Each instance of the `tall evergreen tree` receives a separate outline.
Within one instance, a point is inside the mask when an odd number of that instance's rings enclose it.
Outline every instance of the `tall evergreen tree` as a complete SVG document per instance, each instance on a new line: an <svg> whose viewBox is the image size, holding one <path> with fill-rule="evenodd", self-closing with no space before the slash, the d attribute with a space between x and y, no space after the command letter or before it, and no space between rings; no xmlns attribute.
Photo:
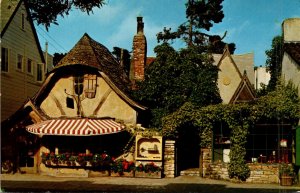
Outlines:
<svg viewBox="0 0 300 193"><path fill-rule="evenodd" d="M152 126L160 128L161 124L161 118L179 109L185 102L190 102L197 107L200 107L221 102L221 99L219 94L217 85L218 71L217 67L213 65L213 60L212 55L206 53L211 49L212 45L209 41L210 36L202 32L202 30L209 30L212 26L212 22L216 23L221 22L224 16L222 9L221 0L189 0L186 5L186 12L187 22L179 26L177 31L173 32L169 29L164 28L163 32L157 34L158 41L164 41L154 49L157 55L155 62L146 69L144 81L140 83L139 88L136 95L144 104L150 108L152 115ZM177 51L167 42L179 38L186 42L187 47Z"/></svg>

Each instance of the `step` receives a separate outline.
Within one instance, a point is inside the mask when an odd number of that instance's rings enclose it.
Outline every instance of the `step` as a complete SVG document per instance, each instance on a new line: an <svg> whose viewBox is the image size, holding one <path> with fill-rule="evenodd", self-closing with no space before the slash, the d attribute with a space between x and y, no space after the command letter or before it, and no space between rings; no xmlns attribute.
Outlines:
<svg viewBox="0 0 300 193"><path fill-rule="evenodd" d="M200 176L200 173L199 168L191 168L189 169L180 171L180 176Z"/></svg>

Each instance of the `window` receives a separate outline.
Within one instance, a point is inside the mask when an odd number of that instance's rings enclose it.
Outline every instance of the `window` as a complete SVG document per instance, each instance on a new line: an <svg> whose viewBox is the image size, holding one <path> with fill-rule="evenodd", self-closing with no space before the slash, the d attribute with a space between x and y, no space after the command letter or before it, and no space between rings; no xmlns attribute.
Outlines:
<svg viewBox="0 0 300 193"><path fill-rule="evenodd" d="M17 56L17 63L16 67L17 69L22 71L23 67L23 56L19 54Z"/></svg>
<svg viewBox="0 0 300 193"><path fill-rule="evenodd" d="M84 77L85 83L85 88L84 93L85 91L85 96L88 98L94 98L96 93L97 80L97 76L95 75L86 74Z"/></svg>
<svg viewBox="0 0 300 193"><path fill-rule="evenodd" d="M66 104L68 108L74 109L74 102L73 98L67 97L66 100Z"/></svg>
<svg viewBox="0 0 300 193"><path fill-rule="evenodd" d="M229 160L229 155L231 143L230 138L230 130L227 125L228 124L220 123L216 129L214 129L214 133L213 153L213 161L221 161L227 163L231 160Z"/></svg>
<svg viewBox="0 0 300 193"><path fill-rule="evenodd" d="M32 61L33 60L29 59L27 61L27 73L32 74Z"/></svg>
<svg viewBox="0 0 300 193"><path fill-rule="evenodd" d="M292 137L292 130L291 125L287 124L286 125L266 124L257 124L255 127L250 129L249 132L247 147L247 151L246 158L248 162L270 163L285 162L291 162L291 155L292 149L291 151Z"/></svg>
<svg viewBox="0 0 300 193"><path fill-rule="evenodd" d="M1 71L4 72L8 72L8 49L3 47L2 46L1 53Z"/></svg>
<svg viewBox="0 0 300 193"><path fill-rule="evenodd" d="M37 66L37 75L36 78L37 76L37 81L43 81L43 64L42 63L38 63Z"/></svg>
<svg viewBox="0 0 300 193"><path fill-rule="evenodd" d="M23 12L21 15L21 29L24 30L25 30L25 15Z"/></svg>
<svg viewBox="0 0 300 193"><path fill-rule="evenodd" d="M76 95L81 95L83 92L83 85L84 77L82 76L77 76L75 77L74 78L74 90Z"/></svg>

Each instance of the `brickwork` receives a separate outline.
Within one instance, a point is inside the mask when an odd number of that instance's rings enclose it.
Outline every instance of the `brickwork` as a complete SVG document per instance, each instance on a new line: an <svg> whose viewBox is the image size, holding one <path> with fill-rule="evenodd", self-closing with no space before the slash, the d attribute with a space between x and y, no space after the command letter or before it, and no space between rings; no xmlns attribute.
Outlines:
<svg viewBox="0 0 300 193"><path fill-rule="evenodd" d="M207 148L203 149L202 147L201 152L201 161L200 165L202 165L199 167L202 167L202 174L200 174L201 176L206 177L209 175L210 175L209 167L210 167L212 160L212 152L210 148Z"/></svg>
<svg viewBox="0 0 300 193"><path fill-rule="evenodd" d="M163 165L164 169L164 176L168 178L174 178L175 176L175 141L170 140L166 140L165 142L164 151L164 161Z"/></svg>
<svg viewBox="0 0 300 193"><path fill-rule="evenodd" d="M147 44L146 37L145 37L143 29L144 29L144 24L142 20L142 17L137 17L137 34L134 36L133 41L133 55L132 68L130 69L134 70L131 72L132 79L140 81L140 80L144 80L144 68L146 63L147 53Z"/></svg>

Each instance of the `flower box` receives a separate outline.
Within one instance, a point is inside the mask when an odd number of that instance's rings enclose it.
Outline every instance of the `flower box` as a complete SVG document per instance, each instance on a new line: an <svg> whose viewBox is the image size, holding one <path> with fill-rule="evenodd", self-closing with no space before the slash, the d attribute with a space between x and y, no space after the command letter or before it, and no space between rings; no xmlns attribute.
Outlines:
<svg viewBox="0 0 300 193"><path fill-rule="evenodd" d="M94 170L90 170L88 176L91 177L108 177L110 174L111 173L107 170L98 170L100 171Z"/></svg>
<svg viewBox="0 0 300 193"><path fill-rule="evenodd" d="M126 172L119 172L121 173L117 172L111 171L111 176L114 177L134 177L134 171Z"/></svg>
<svg viewBox="0 0 300 193"><path fill-rule="evenodd" d="M293 177L291 176L281 176L280 179L280 185L283 186L291 186L293 183Z"/></svg>
<svg viewBox="0 0 300 193"><path fill-rule="evenodd" d="M135 177L142 178L161 178L161 171L153 172L136 171L135 171Z"/></svg>

